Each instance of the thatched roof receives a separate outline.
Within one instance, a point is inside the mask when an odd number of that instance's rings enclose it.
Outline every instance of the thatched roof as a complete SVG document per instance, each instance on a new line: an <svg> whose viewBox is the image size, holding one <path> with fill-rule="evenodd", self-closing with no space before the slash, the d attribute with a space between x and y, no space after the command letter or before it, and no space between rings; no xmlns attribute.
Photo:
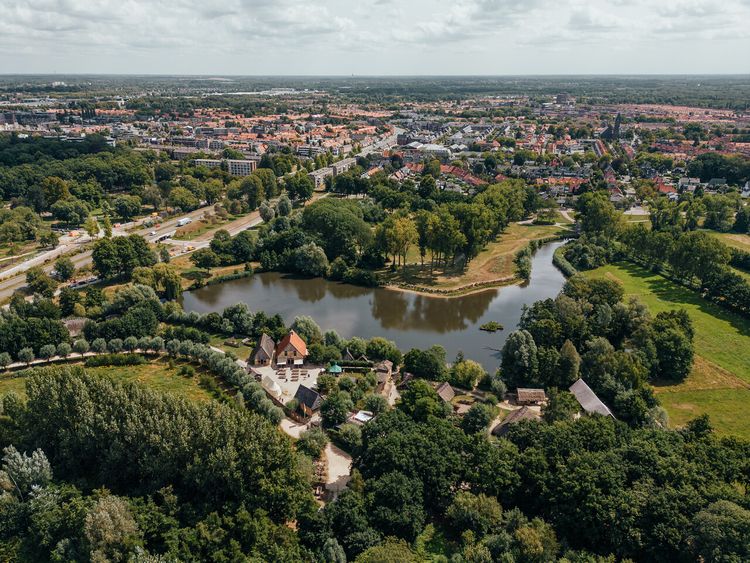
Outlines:
<svg viewBox="0 0 750 563"><path fill-rule="evenodd" d="M538 413L525 406L512 412L508 415L496 426L492 430L492 434L498 437L501 437L507 433L511 426L525 420L534 421L539 421L541 417Z"/></svg>
<svg viewBox="0 0 750 563"><path fill-rule="evenodd" d="M517 390L517 399L519 403L540 403L545 401L547 397L543 389L519 388Z"/></svg>
<svg viewBox="0 0 750 563"><path fill-rule="evenodd" d="M263 333L260 338L259 338L255 348L254 359L271 360L273 357L275 346L274 341L267 334Z"/></svg>
<svg viewBox="0 0 750 563"><path fill-rule="evenodd" d="M309 388L304 385L300 384L295 394L294 398L302 405L306 406L311 411L316 411L320 406L322 402L321 396L315 391Z"/></svg>

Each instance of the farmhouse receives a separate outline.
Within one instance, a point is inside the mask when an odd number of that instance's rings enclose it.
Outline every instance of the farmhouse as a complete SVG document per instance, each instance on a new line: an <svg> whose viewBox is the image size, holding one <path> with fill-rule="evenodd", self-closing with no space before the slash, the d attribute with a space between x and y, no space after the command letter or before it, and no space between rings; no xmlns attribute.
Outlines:
<svg viewBox="0 0 750 563"><path fill-rule="evenodd" d="M302 339L296 332L292 330L280 341L276 349L276 361L277 365L302 365L307 357L308 353L306 345Z"/></svg>
<svg viewBox="0 0 750 563"><path fill-rule="evenodd" d="M455 392L448 382L444 382L436 389L438 396L446 403L450 404L455 396Z"/></svg>
<svg viewBox="0 0 750 563"><path fill-rule="evenodd" d="M531 421L540 421L540 414L525 406L510 413L497 425L492 430L492 434L497 437L502 437L509 431L512 426L526 420Z"/></svg>
<svg viewBox="0 0 750 563"><path fill-rule="evenodd" d="M253 365L258 366L271 366L275 353L275 342L267 334L263 333L257 342L252 360Z"/></svg>
<svg viewBox="0 0 750 563"><path fill-rule="evenodd" d="M295 394L294 398L299 402L299 407L305 415L310 416L320 408L322 401L321 396L315 391L309 388L304 385L300 384Z"/></svg>
<svg viewBox="0 0 750 563"><path fill-rule="evenodd" d="M376 389L378 393L382 393L391 377L393 372L393 363L389 360L384 360L375 365L374 368L377 378L377 387Z"/></svg>

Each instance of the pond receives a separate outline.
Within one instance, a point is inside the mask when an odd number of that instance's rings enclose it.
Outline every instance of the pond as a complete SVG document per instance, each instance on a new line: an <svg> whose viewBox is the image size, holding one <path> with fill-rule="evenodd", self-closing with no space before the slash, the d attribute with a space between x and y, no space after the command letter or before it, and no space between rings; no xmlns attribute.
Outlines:
<svg viewBox="0 0 750 563"><path fill-rule="evenodd" d="M427 348L437 343L446 349L449 362L461 350L467 358L478 360L488 370L493 371L499 366L499 352L507 336L518 324L524 305L556 296L566 280L552 263L553 253L563 242L552 242L540 248L533 258L531 279L527 285L495 288L465 296L451 297L436 297L382 288L365 288L319 279L301 279L277 273L264 273L187 292L182 296L185 311L218 312L237 302L245 302L252 311L262 310L269 314L279 313L289 324L297 315L308 315L317 321L323 331L334 328L343 338L381 336L394 341L404 353L412 348ZM482 332L478 327L489 321L500 322L506 329L495 333Z"/></svg>

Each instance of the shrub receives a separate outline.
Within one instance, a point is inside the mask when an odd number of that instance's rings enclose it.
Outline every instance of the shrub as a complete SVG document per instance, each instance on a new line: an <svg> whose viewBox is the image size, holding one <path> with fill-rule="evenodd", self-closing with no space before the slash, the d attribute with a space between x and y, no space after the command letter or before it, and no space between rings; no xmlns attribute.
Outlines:
<svg viewBox="0 0 750 563"><path fill-rule="evenodd" d="M301 434L300 438L297 443L297 450L314 459L319 459L328 442L328 437L320 428L313 428Z"/></svg>
<svg viewBox="0 0 750 563"><path fill-rule="evenodd" d="M377 274L371 271L357 268L349 268L343 276L343 281L350 284L366 287L377 287L382 284Z"/></svg>
<svg viewBox="0 0 750 563"><path fill-rule="evenodd" d="M351 454L355 454L362 445L362 433L360 427L351 423L347 423L340 426L338 430L332 433L335 442L343 449Z"/></svg>
<svg viewBox="0 0 750 563"><path fill-rule="evenodd" d="M147 363L147 360L142 355L136 354L126 354L112 353L110 354L104 354L87 358L84 365L88 367L117 366L123 366L142 365Z"/></svg>

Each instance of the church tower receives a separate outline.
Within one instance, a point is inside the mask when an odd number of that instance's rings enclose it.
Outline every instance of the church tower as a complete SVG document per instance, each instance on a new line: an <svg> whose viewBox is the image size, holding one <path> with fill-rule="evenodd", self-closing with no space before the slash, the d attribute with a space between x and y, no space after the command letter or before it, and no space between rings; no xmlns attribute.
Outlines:
<svg viewBox="0 0 750 563"><path fill-rule="evenodd" d="M613 135L613 139L615 139L616 140L620 138L620 133L622 121L622 118L620 113L618 113L615 121Z"/></svg>

